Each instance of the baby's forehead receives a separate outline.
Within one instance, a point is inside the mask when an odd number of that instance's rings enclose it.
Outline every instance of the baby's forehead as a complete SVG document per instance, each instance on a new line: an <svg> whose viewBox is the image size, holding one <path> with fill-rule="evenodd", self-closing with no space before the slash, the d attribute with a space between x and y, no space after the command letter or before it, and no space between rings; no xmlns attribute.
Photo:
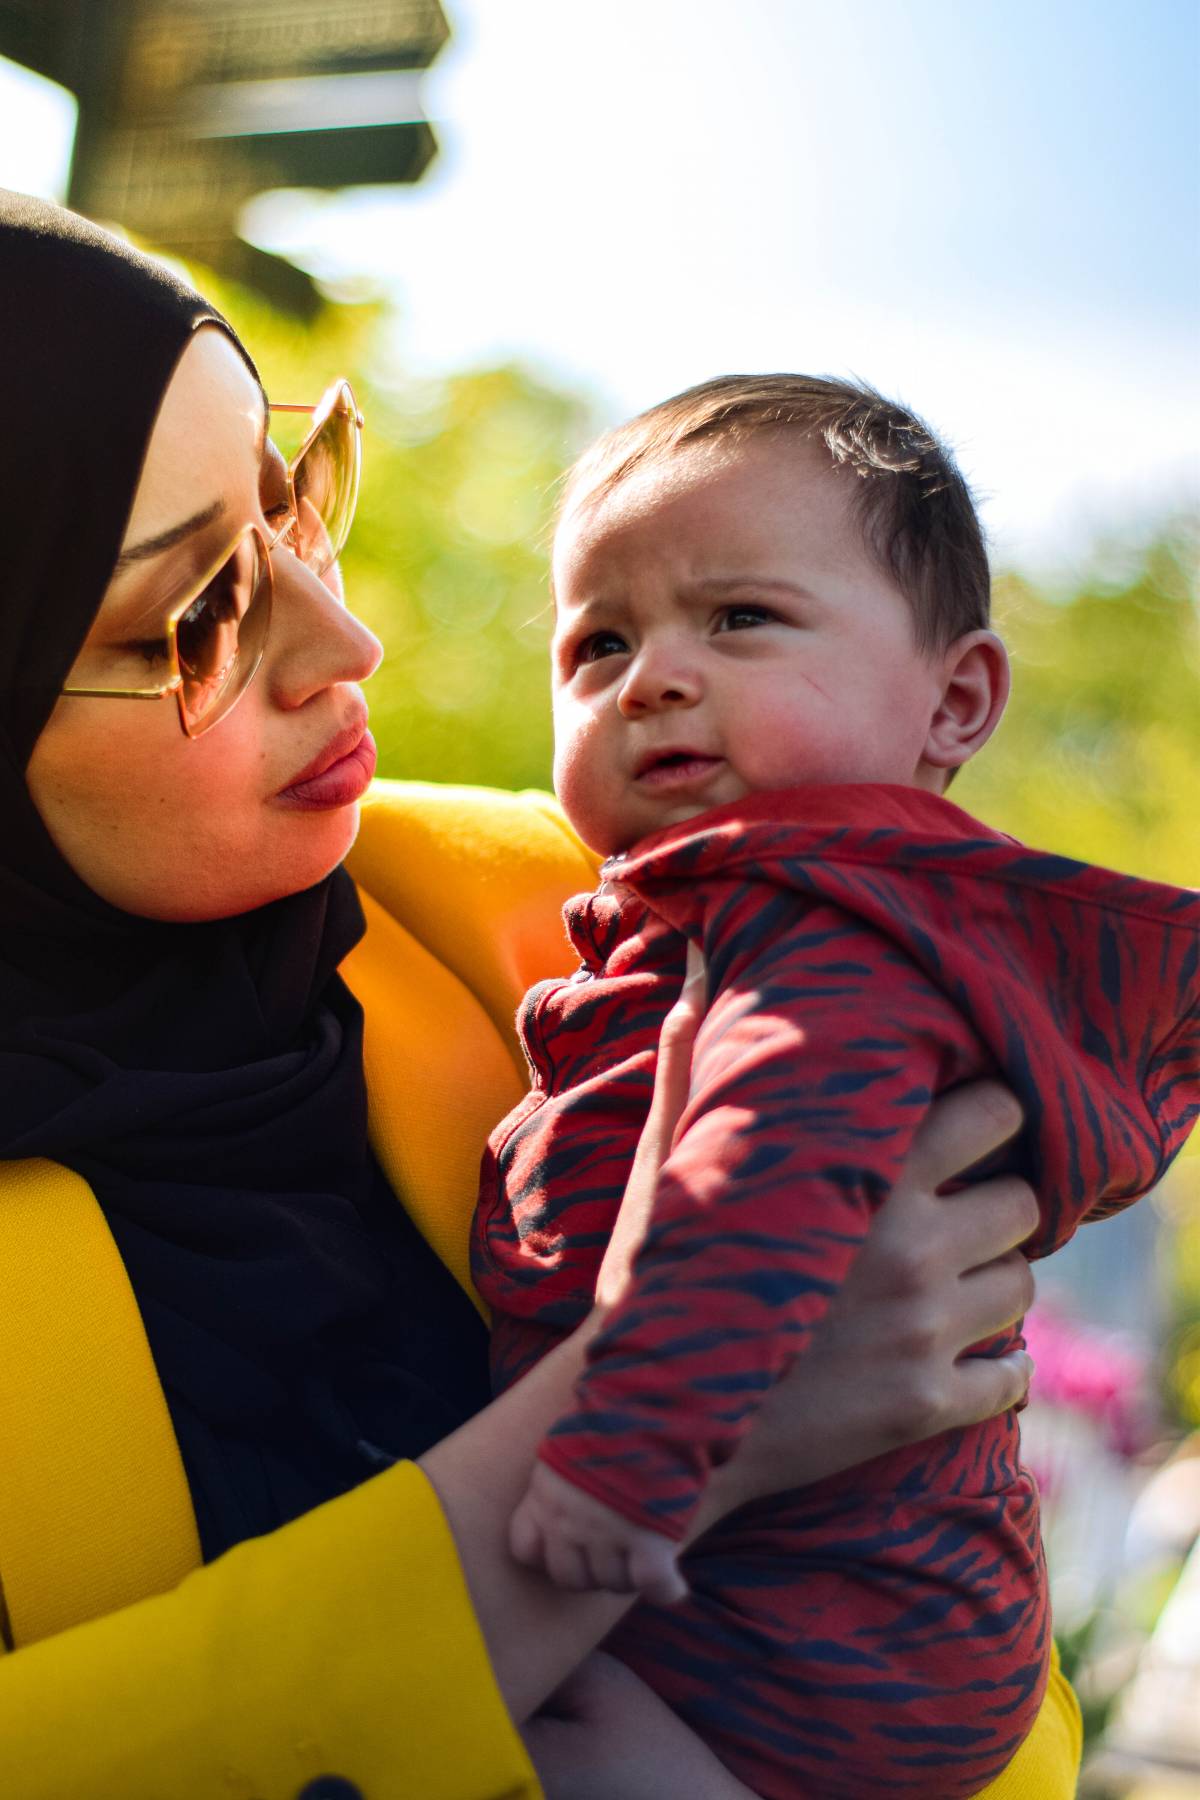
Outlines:
<svg viewBox="0 0 1200 1800"><path fill-rule="evenodd" d="M721 434L653 451L631 462L594 470L568 494L555 533L554 554L556 564L618 544L646 526L684 532L709 524L714 504L729 525L751 528L759 522L818 517L840 536L849 521L847 506L853 481L849 471L836 466L823 444L794 429L769 427L739 434Z"/></svg>

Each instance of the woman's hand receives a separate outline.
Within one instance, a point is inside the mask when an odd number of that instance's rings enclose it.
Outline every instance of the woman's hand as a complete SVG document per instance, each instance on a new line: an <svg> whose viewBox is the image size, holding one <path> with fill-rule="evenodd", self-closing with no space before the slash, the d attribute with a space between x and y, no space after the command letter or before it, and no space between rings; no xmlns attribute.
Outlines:
<svg viewBox="0 0 1200 1800"><path fill-rule="evenodd" d="M524 1728L522 1734L548 1800L755 1800L753 1795L639 1677L614 1658L600 1651L589 1657Z"/></svg>
<svg viewBox="0 0 1200 1800"><path fill-rule="evenodd" d="M1008 1141L1021 1126L1021 1111L1014 1097L996 1082L979 1081L936 1100L906 1160L903 1176L874 1220L867 1242L814 1345L819 1355L837 1364L865 1353L873 1363L896 1443L910 1442L1005 1411L1025 1396L1033 1363L1023 1350L998 1358L967 1355L971 1346L1019 1321L1032 1304L1036 1288L1029 1264L1019 1247L1038 1226L1039 1210L1031 1186L1016 1176L1000 1176L945 1195L939 1189L984 1155Z"/></svg>
<svg viewBox="0 0 1200 1800"><path fill-rule="evenodd" d="M980 1081L937 1099L913 1144L902 1176L873 1221L866 1243L808 1351L768 1397L742 1447L722 1475L748 1500L821 1478L907 1443L993 1416L1020 1402L1028 1387L1033 1362L1021 1350L996 1358L968 1356L969 1347L1010 1325L1028 1310L1034 1295L1033 1276L1018 1247L1037 1225L1038 1209L1031 1188L1017 1177L998 1177L943 1196L937 1189L1013 1135L1022 1119L1013 1095L993 1081Z"/></svg>

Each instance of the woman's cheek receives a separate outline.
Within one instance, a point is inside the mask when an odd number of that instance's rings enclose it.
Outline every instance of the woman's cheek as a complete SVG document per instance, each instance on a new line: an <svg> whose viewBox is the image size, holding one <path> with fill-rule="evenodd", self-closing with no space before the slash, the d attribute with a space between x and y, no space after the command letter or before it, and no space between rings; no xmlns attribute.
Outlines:
<svg viewBox="0 0 1200 1800"><path fill-rule="evenodd" d="M30 795L58 852L91 890L120 908L146 917L187 918L239 910L249 867L261 874L266 847L246 783L246 748L232 732L221 742L221 728L195 741L184 737L173 700L151 703L63 700L37 742L26 774Z"/></svg>

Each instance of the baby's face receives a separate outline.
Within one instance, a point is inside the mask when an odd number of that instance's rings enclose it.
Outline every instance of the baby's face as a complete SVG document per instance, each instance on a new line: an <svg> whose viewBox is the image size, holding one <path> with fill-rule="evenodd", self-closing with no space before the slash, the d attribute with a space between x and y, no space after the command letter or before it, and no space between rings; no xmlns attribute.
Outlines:
<svg viewBox="0 0 1200 1800"><path fill-rule="evenodd" d="M567 513L556 536L553 563L557 618L553 644L556 790L576 828L591 847L608 855L655 831L752 792L809 783L877 781L941 788L941 774L922 760L930 723L940 698L940 659L917 650L909 602L869 558L850 506L855 474L830 468L801 437L784 432L758 434L742 445L702 443L643 466L599 499L585 499Z"/></svg>

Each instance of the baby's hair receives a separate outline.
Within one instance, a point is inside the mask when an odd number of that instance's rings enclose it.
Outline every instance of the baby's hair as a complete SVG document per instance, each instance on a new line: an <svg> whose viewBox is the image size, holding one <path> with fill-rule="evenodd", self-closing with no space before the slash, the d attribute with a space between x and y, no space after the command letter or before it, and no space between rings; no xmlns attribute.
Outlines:
<svg viewBox="0 0 1200 1800"><path fill-rule="evenodd" d="M938 651L966 632L989 625L990 573L984 539L971 494L951 455L919 417L862 383L826 377L784 373L717 377L666 400L599 437L569 470L562 491L560 518L581 501L601 497L642 464L705 440L744 441L759 431L792 429L825 446L833 466L849 467L859 478L853 501L867 550L910 603L918 647Z"/></svg>

